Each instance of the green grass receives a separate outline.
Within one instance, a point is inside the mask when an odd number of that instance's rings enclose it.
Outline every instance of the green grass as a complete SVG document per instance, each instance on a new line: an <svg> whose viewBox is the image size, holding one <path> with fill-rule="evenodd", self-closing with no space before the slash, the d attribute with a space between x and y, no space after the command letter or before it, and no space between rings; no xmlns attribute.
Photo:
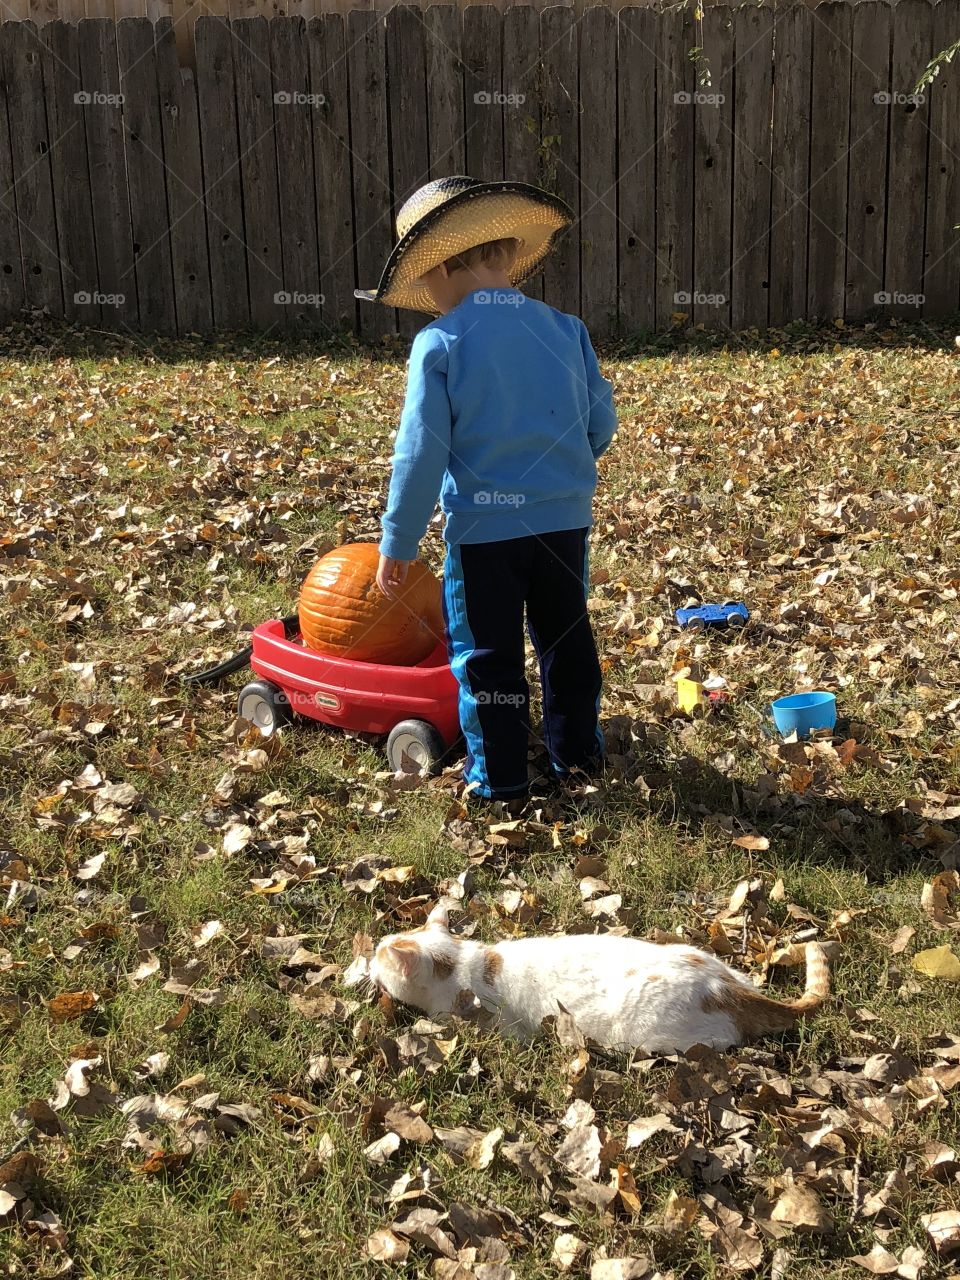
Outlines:
<svg viewBox="0 0 960 1280"><path fill-rule="evenodd" d="M557 1274L548 1260L559 1230L574 1231L596 1253L647 1255L679 1277L726 1274L697 1227L673 1240L657 1230L668 1195L719 1194L681 1162L679 1143L663 1133L619 1157L633 1172L644 1211L636 1217L567 1206L559 1167L545 1191L501 1154L483 1171L456 1161L437 1140L373 1166L362 1153L380 1132L366 1120L377 1098L420 1104L430 1126L468 1126L556 1151L570 1098L572 1050L548 1040L522 1047L466 1023L444 1033L434 1061L401 1056L417 1014L365 1004L344 1016L308 1020L289 1001L306 979L263 952L263 938L294 934L329 964L348 966L355 932L376 936L418 920L423 907L466 872L465 915L481 938L588 927L575 864L593 853L633 933L680 930L699 942L740 879L783 880L751 935L752 957L803 927L789 905L808 911L840 946L832 1005L789 1037L725 1056L736 1107L763 1072L789 1080L808 1115L877 1093L852 1061L893 1048L928 1065L930 1037L960 1025L957 989L912 971L913 952L952 940L920 907L921 886L956 855L957 823L923 815L926 792L960 792L958 362L950 330L921 326L821 331L802 326L758 340L673 334L605 353L621 417L620 436L603 464L592 550L591 607L605 668L610 777L600 790L532 805L523 848L492 844L482 815L450 824L454 775L411 792L391 791L377 746L297 724L265 767L230 735L239 677L223 688L184 690L177 675L233 652L256 621L293 610L299 581L325 544L376 536L404 379L403 352L268 344L136 344L36 326L9 333L0 367L2 486L0 681L0 1028L0 1159L20 1138L15 1111L52 1093L74 1057L103 1056L97 1079L123 1099L152 1092L254 1105L260 1118L231 1137L216 1133L178 1170L151 1175L115 1104L87 1116L65 1108L66 1139L31 1133L42 1166L30 1198L59 1217L78 1277L308 1278L391 1273L363 1256L363 1241L418 1202L389 1203L390 1188L404 1172L427 1179L425 1206L500 1206L518 1216L506 1236L517 1277ZM960 1142L951 1093L939 1108L908 1104L889 1133L852 1118L844 1155L820 1159L818 1192L837 1218L833 1233L788 1236L792 1276L862 1275L848 1259L880 1239L851 1194L855 1168L860 1201L932 1140ZM836 689L842 714L837 738L855 737L875 753L847 767L825 755L794 776L763 728L769 698L805 685ZM660 1111L680 1068L594 1053L597 1121L622 1142L631 1119ZM720 1190L750 1220L759 1194L794 1162L800 1114L757 1113L748 1134L754 1164L731 1169ZM689 641L669 624L673 609L691 596L747 599L755 618L746 634ZM728 714L692 723L672 712L665 694L672 673L691 663L724 674L734 697ZM888 1250L927 1246L920 1215L957 1204L955 1183L937 1183L910 1165L911 1198L902 1217L880 1223ZM4 1275L54 1275L64 1260L23 1213L0 1230ZM165 1032L183 997L162 989L172 969L194 955L206 966L198 985L224 994ZM368 894L344 884L356 862L414 869ZM706 1102L686 1104L691 1135L709 1148L723 1140ZM77 990L100 997L78 1020L56 1023L47 1002ZM536 920L519 926L502 909L503 892L520 887L532 894ZM135 786L133 810L96 811L103 784ZM133 986L146 924L160 971ZM253 828L251 844L228 857L221 836L230 822ZM171 1057L161 1077L138 1079L138 1064L159 1051ZM431 1253L414 1245L405 1273L431 1276ZM751 854L730 838L756 829L770 846ZM199 950L190 932L211 919L223 929ZM423 553L439 569L443 543L433 523ZM774 971L771 990L795 993L797 972ZM889 949L901 925L917 930L902 955ZM826 1091L814 1092L813 1072L843 1072ZM86 883L75 872L102 852L101 872ZM283 893L253 892L270 877L291 878ZM177 1135L158 1122L152 1137L169 1152ZM307 854L312 870L296 884L295 861ZM322 990L353 1000L332 976ZM93 765L102 785L83 787Z"/></svg>

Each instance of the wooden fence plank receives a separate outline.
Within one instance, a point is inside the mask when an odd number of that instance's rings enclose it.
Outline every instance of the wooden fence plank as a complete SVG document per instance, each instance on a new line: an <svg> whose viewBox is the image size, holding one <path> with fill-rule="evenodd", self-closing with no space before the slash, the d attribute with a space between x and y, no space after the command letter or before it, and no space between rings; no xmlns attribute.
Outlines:
<svg viewBox="0 0 960 1280"><path fill-rule="evenodd" d="M580 86L581 228L581 316L596 337L609 337L617 330L618 318L616 313L618 224L617 211L617 90L616 67L617 44L616 15L608 8L595 6L584 11L579 30Z"/></svg>
<svg viewBox="0 0 960 1280"><path fill-rule="evenodd" d="M822 3L814 10L813 61L813 82L820 87L811 121L807 314L827 320L843 316L845 284L846 195L847 191L852 7L842 2Z"/></svg>
<svg viewBox="0 0 960 1280"><path fill-rule="evenodd" d="M927 199L924 279L925 315L945 316L960 307L960 230L956 225L960 220L960 151L957 145L957 123L960 118L960 59L955 57L952 63L942 68L933 85L930 109L930 140ZM935 11L933 49L938 51L951 45L960 27L960 6L941 0Z"/></svg>
<svg viewBox="0 0 960 1280"><path fill-rule="evenodd" d="M656 245L655 155L656 151L656 16L650 8L621 8L618 17L618 253L618 309L621 332L652 331L655 325Z"/></svg>
<svg viewBox="0 0 960 1280"><path fill-rule="evenodd" d="M695 89L695 70L687 52L698 43L690 10L668 9L660 12L657 84L658 125L657 184L657 263L656 312L658 328L669 328L673 314L684 307L676 299L692 295L693 277L694 110L690 103Z"/></svg>
<svg viewBox="0 0 960 1280"><path fill-rule="evenodd" d="M357 303L353 293L357 280L355 257L352 182L352 164L349 139L349 102L343 18L338 14L326 14L312 20L308 26L311 92L322 96L323 104L315 119L313 135L315 198L317 214L320 279L323 296L323 319L328 328L355 330L357 325Z"/></svg>
<svg viewBox="0 0 960 1280"><path fill-rule="evenodd" d="M933 10L927 0L898 0L892 11L893 44L890 92L890 147L884 292L894 298L892 304L884 304L884 310L890 314L915 317L919 315L918 299L923 293L923 229L926 198L927 152L930 112L929 93L919 103L914 100L913 89L918 76L931 57Z"/></svg>
<svg viewBox="0 0 960 1280"><path fill-rule="evenodd" d="M773 120L770 263L770 325L782 325L805 316L807 303L809 150L810 146L812 44L814 19L812 10L800 5L775 11L774 90Z"/></svg>
<svg viewBox="0 0 960 1280"><path fill-rule="evenodd" d="M205 210L203 195L197 96L194 74L189 68L180 68L172 19L164 18L156 24L156 55L168 204L170 219L170 238L178 333L208 332L213 326L212 299Z"/></svg>
<svg viewBox="0 0 960 1280"><path fill-rule="evenodd" d="M323 323L317 244L317 223L315 205L312 195L314 188L312 141L314 118L318 113L311 95L305 24L301 17L274 18L270 25L270 55L272 63L275 106L277 169L281 216L284 280L285 291L290 300L284 308L286 328L301 331L320 331ZM278 95L287 95L287 101Z"/></svg>
<svg viewBox="0 0 960 1280"><path fill-rule="evenodd" d="M884 267L884 236L886 216L887 154L889 111L876 98L888 91L890 80L890 5L883 0L863 0L854 7L851 80L849 181L847 196L847 248L845 294L845 314L849 317L862 317L875 307L875 295L883 289Z"/></svg>
<svg viewBox="0 0 960 1280"><path fill-rule="evenodd" d="M540 100L542 81L539 63L539 14L532 5L514 5L503 10L502 21L503 25L502 80L504 87L503 128L504 150L504 174L508 178L537 185L539 174L539 142L541 133ZM528 296L539 299L543 298L543 272L524 282L523 289Z"/></svg>
<svg viewBox="0 0 960 1280"><path fill-rule="evenodd" d="M123 113L121 108L116 24L109 18L95 18L80 22L78 30L80 68L83 91L88 97L84 109L88 160L103 323L111 327L121 325L136 328L138 324L138 304L132 230L123 134Z"/></svg>
<svg viewBox="0 0 960 1280"><path fill-rule="evenodd" d="M731 314L731 273L733 224L734 82L735 45L734 10L718 5L706 10L703 17L702 41L709 71L709 83L699 83L694 110L694 141L696 156L694 219L694 286L691 304L677 306L678 311L687 312L696 324L729 326Z"/></svg>
<svg viewBox="0 0 960 1280"><path fill-rule="evenodd" d="M541 111L540 184L563 199L572 208L575 220L545 264L544 277L544 300L564 312L580 314L580 248L579 117L577 31L572 8L551 4L540 15Z"/></svg>
<svg viewBox="0 0 960 1280"><path fill-rule="evenodd" d="M395 224L396 211L411 194L428 180L430 169L427 121L426 73L424 29L420 11L408 3L394 6L386 16L386 40L388 103L388 117L390 124L391 185L394 194L391 224ZM399 334L410 339L423 326L426 316L402 308L398 314Z"/></svg>
<svg viewBox="0 0 960 1280"><path fill-rule="evenodd" d="M509 178L537 185L539 181L541 122L540 101L543 83L539 60L539 14L532 5L516 5L503 11L503 81L506 98L504 105L504 173ZM526 282L522 288L528 296L542 300L544 283L542 271Z"/></svg>
<svg viewBox="0 0 960 1280"><path fill-rule="evenodd" d="M176 310L170 249L169 218L165 194L165 172L154 44L154 26L147 18L124 18L117 25L117 42L123 110L125 154L130 201L136 283L139 302L139 328L146 332L176 333Z"/></svg>
<svg viewBox="0 0 960 1280"><path fill-rule="evenodd" d="M51 56L46 88L53 189L63 293L63 315L69 319L100 323L99 304L83 305L77 301L77 294L92 294L99 289L84 117L85 107L75 98L81 91L77 25L57 20L46 24L40 32Z"/></svg>
<svg viewBox="0 0 960 1280"><path fill-rule="evenodd" d="M244 217L244 232L251 324L261 331L282 320L282 305L274 300L284 289L273 92L269 50L269 30L266 18L254 16L232 19L233 47Z"/></svg>
<svg viewBox="0 0 960 1280"><path fill-rule="evenodd" d="M46 116L41 54L42 46L33 22L6 22L0 25L0 58L9 114L13 189L5 198L6 209L15 207L19 230L24 297L27 305L39 308L48 307L53 314L62 314L62 288L49 153L51 141Z"/></svg>
<svg viewBox="0 0 960 1280"><path fill-rule="evenodd" d="M429 179L466 172L463 82L460 64L462 32L460 7L449 4L431 4L423 12L427 84Z"/></svg>
<svg viewBox="0 0 960 1280"><path fill-rule="evenodd" d="M5 77L0 74L0 324L19 314L25 302L19 225L17 220L13 170L8 119ZM0 49L0 73L3 67L2 49Z"/></svg>
<svg viewBox="0 0 960 1280"><path fill-rule="evenodd" d="M735 10L735 37L736 57L734 127L735 133L733 201L733 258L730 269L731 317L733 328L766 327L769 319L769 241L771 173L771 141L773 13L770 8L744 6Z"/></svg>
<svg viewBox="0 0 960 1280"><path fill-rule="evenodd" d="M383 17L375 13L352 10L348 16L347 42L355 228L359 282L361 288L372 289L377 285L393 242L386 111L385 56L385 29ZM360 332L366 338L377 338L396 331L396 311L379 304L363 302L359 309Z"/></svg>
<svg viewBox="0 0 960 1280"><path fill-rule="evenodd" d="M492 4L467 5L463 13L463 71L465 90L466 169L472 177L486 181L503 179L503 121L501 61L502 33L501 16Z"/></svg>
<svg viewBox="0 0 960 1280"><path fill-rule="evenodd" d="M539 178L540 96L543 88L539 65L539 21L537 11L531 5L515 5L503 12L503 22L504 150L504 173L509 179L536 184Z"/></svg>
<svg viewBox="0 0 960 1280"><path fill-rule="evenodd" d="M232 39L228 21L221 17L197 18L195 30L199 118L214 322L219 329L240 330L249 323L250 315L242 207L240 155L238 145Z"/></svg>

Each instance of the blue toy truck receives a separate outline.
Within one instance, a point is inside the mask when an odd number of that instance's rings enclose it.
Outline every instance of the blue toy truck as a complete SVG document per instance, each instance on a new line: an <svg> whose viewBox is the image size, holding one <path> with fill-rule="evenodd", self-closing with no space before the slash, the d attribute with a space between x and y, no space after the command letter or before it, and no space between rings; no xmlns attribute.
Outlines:
<svg viewBox="0 0 960 1280"><path fill-rule="evenodd" d="M677 609L675 615L678 625L683 629L698 630L709 627L728 628L739 628L746 624L750 616L747 608L742 602L728 601L721 604L705 604L690 608Z"/></svg>

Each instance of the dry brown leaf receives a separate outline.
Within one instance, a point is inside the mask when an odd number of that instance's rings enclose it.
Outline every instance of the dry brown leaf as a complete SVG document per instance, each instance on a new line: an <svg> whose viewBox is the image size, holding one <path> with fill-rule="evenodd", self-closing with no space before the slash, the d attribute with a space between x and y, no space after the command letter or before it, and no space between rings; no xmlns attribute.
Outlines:
<svg viewBox="0 0 960 1280"><path fill-rule="evenodd" d="M0 1187L0 1218L8 1217L19 1202L24 1199L26 1192L14 1183L7 1187Z"/></svg>
<svg viewBox="0 0 960 1280"><path fill-rule="evenodd" d="M143 1163L137 1167L137 1171L145 1175L152 1176L167 1174L177 1174L184 1168L191 1158L192 1150L178 1151L166 1151L161 1149L154 1152Z"/></svg>
<svg viewBox="0 0 960 1280"><path fill-rule="evenodd" d="M901 926L897 931L890 943L889 947L891 954L896 955L902 954L916 933L916 929L910 926Z"/></svg>
<svg viewBox="0 0 960 1280"><path fill-rule="evenodd" d="M960 927L958 916L958 897L960 897L960 874L956 869L939 872L931 882L924 883L921 894L921 905L933 923L942 928Z"/></svg>
<svg viewBox="0 0 960 1280"><path fill-rule="evenodd" d="M32 1152L26 1151L21 1151L15 1153L0 1165L0 1185L11 1183L15 1183L28 1190L40 1173L41 1167L41 1162L38 1156Z"/></svg>
<svg viewBox="0 0 960 1280"><path fill-rule="evenodd" d="M396 1103L383 1115L383 1124L386 1129L396 1134L402 1139L419 1144L427 1143L433 1139L434 1131L420 1115L404 1104Z"/></svg>
<svg viewBox="0 0 960 1280"><path fill-rule="evenodd" d="M364 1156L371 1164L383 1164L388 1160L399 1150L402 1140L398 1134L389 1132L382 1137L369 1144L364 1150Z"/></svg>
<svg viewBox="0 0 960 1280"><path fill-rule="evenodd" d="M575 1235L568 1233L561 1233L555 1239L550 1261L562 1272L570 1271L578 1264L587 1250L587 1246L585 1242Z"/></svg>
<svg viewBox="0 0 960 1280"><path fill-rule="evenodd" d="M592 1264L590 1275L590 1280L641 1280L649 1273L651 1264L647 1259L636 1257L616 1257L618 1258L599 1259Z"/></svg>
<svg viewBox="0 0 960 1280"><path fill-rule="evenodd" d="M599 1175L601 1166L600 1155L603 1145L597 1126L592 1124L579 1123L574 1125L556 1152L555 1158L560 1165L581 1177L595 1180Z"/></svg>
<svg viewBox="0 0 960 1280"><path fill-rule="evenodd" d="M187 997L182 1002L177 1011L169 1018L164 1022L157 1026L156 1030L161 1033L168 1034L180 1029L185 1021L193 1005L189 997Z"/></svg>
<svg viewBox="0 0 960 1280"><path fill-rule="evenodd" d="M619 1199L624 1210L635 1217L642 1212L643 1206L633 1172L627 1165L618 1164L611 1171L611 1185L615 1186Z"/></svg>
<svg viewBox="0 0 960 1280"><path fill-rule="evenodd" d="M195 948L199 949L207 945L223 931L224 926L220 920L210 920L190 930L192 943Z"/></svg>
<svg viewBox="0 0 960 1280"><path fill-rule="evenodd" d="M952 1209L921 1215L920 1221L938 1253L945 1254L954 1252L960 1248L960 1211Z"/></svg>
<svg viewBox="0 0 960 1280"><path fill-rule="evenodd" d="M895 1255L891 1253L880 1244L875 1244L868 1254L852 1256L849 1260L875 1275L888 1275L896 1272L899 1266L899 1261Z"/></svg>
<svg viewBox="0 0 960 1280"><path fill-rule="evenodd" d="M673 1188L668 1195L663 1211L662 1222L663 1229L667 1234L674 1235L682 1233L690 1229L697 1218L699 1211L698 1203L693 1198L681 1195Z"/></svg>
<svg viewBox="0 0 960 1280"><path fill-rule="evenodd" d="M99 998L93 991L87 991L69 992L63 993L50 999L47 1005L51 1021L57 1024L78 1019L95 1007Z"/></svg>
<svg viewBox="0 0 960 1280"><path fill-rule="evenodd" d="M398 1237L394 1232L387 1228L381 1228L373 1233L367 1240L364 1247L364 1252L374 1261L397 1263L406 1262L410 1249L409 1242Z"/></svg>
<svg viewBox="0 0 960 1280"><path fill-rule="evenodd" d="M639 1118L628 1125L627 1137L625 1145L627 1150L637 1148L656 1134L660 1132L675 1133L679 1131L666 1114L660 1113L653 1116Z"/></svg>
<svg viewBox="0 0 960 1280"><path fill-rule="evenodd" d="M228 827L222 838L222 846L224 854L231 855L239 853L250 843L253 837L253 829L245 824L235 824Z"/></svg>
<svg viewBox="0 0 960 1280"><path fill-rule="evenodd" d="M770 1220L798 1230L814 1233L823 1233L831 1231L834 1225L833 1215L810 1187L795 1183L788 1183L770 1212Z"/></svg>
<svg viewBox="0 0 960 1280"><path fill-rule="evenodd" d="M472 1142L465 1150L464 1157L467 1164L477 1170L483 1170L489 1167L495 1158L497 1147L502 1141L504 1134L504 1129L497 1127Z"/></svg>
<svg viewBox="0 0 960 1280"><path fill-rule="evenodd" d="M732 844L750 851L765 851L769 849L770 845L769 839L763 836L756 834L747 833L733 839Z"/></svg>

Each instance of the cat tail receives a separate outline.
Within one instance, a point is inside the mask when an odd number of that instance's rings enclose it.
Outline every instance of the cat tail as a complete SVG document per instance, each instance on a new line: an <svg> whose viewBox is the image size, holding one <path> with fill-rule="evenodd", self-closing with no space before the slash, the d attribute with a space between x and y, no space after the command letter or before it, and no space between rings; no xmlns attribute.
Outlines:
<svg viewBox="0 0 960 1280"><path fill-rule="evenodd" d="M830 971L828 959L824 949L818 942L808 942L805 947L806 969L806 978L804 995L798 999L783 1002L793 1011L801 1013L819 1008L830 995Z"/></svg>

